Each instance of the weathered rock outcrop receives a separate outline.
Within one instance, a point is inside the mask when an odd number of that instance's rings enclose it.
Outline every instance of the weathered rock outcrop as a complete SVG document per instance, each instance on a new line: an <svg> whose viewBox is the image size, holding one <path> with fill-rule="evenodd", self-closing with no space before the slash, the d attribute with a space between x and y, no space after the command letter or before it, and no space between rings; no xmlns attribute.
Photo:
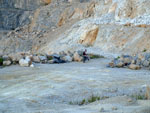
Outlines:
<svg viewBox="0 0 150 113"><path fill-rule="evenodd" d="M32 15L32 10L34 10L40 6L42 5L46 5L50 3L52 1L50 0L0 0L0 30L11 30L17 28L18 26L22 26L30 23L30 15Z"/></svg>
<svg viewBox="0 0 150 113"><path fill-rule="evenodd" d="M31 15L31 21L30 25L16 33L10 36L5 38L1 38L0 47L1 48L0 53L8 54L10 52L15 52L26 51L42 53L50 53L57 52L65 50L75 50L79 49L88 48L88 51L95 52L95 53L104 52L120 54L121 52L130 53L135 53L140 52L146 49L146 51L150 51L149 43L149 39L150 34L149 30L150 24L150 15L149 0L145 1L145 0L101 0L66 0L54 1L46 0L45 3L43 1L42 3L37 0L34 4L30 1L27 2L37 7L31 7L34 8L38 7L41 5L51 3L51 4L44 7L38 8L32 15L30 11L24 13L29 13L21 16L11 16L14 18L18 18L22 21L18 25L29 23L28 19L25 19L25 15ZM20 8L18 5L21 2L17 2L17 5L14 4L15 8ZM12 26L11 21L5 25ZM5 45L10 44L10 47ZM9 6L13 6L11 3ZM26 6L29 7L29 5Z"/></svg>

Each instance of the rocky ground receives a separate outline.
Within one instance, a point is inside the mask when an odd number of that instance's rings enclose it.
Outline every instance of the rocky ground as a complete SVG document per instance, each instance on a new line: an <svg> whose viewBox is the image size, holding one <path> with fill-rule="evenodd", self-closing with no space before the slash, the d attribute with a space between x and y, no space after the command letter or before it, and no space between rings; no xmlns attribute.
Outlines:
<svg viewBox="0 0 150 113"><path fill-rule="evenodd" d="M145 93L148 96L150 81L150 70L140 70L136 71L123 68L109 68L105 66L112 60L104 58L100 59L92 60L86 63L81 63L75 62L63 64L36 64L34 68L26 67L22 67L15 65L7 67L0 69L0 112L3 113L51 113L98 113L102 112L109 113L150 113L150 101L146 99Z"/></svg>
<svg viewBox="0 0 150 113"><path fill-rule="evenodd" d="M73 113L97 113L101 112L112 113L150 113L150 62L150 6L150 0L0 0L0 67L0 113ZM91 57L101 57L100 59L92 60L86 63L82 63L83 57L81 51L85 50L86 48ZM58 57L54 59L54 55L61 56L58 61ZM102 55L108 58L102 58L101 55ZM60 59L62 64L53 64L56 63L60 63Z"/></svg>

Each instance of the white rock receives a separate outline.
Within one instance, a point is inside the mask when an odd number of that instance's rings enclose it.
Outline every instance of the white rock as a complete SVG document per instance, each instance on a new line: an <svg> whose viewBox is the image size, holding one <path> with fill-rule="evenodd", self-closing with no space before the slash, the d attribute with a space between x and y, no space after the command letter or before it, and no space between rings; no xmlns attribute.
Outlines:
<svg viewBox="0 0 150 113"><path fill-rule="evenodd" d="M19 65L23 67L29 67L30 63L31 62L27 59L28 60L24 59L20 59L19 61Z"/></svg>
<svg viewBox="0 0 150 113"><path fill-rule="evenodd" d="M34 68L35 67L32 63L30 66L30 67Z"/></svg>
<svg viewBox="0 0 150 113"><path fill-rule="evenodd" d="M7 61L3 61L3 65L6 66L7 66L11 65L11 61L9 60Z"/></svg>

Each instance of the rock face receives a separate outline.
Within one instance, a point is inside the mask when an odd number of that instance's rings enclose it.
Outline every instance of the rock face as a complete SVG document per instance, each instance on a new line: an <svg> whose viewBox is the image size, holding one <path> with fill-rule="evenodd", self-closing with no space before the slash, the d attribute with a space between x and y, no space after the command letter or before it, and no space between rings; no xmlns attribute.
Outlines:
<svg viewBox="0 0 150 113"><path fill-rule="evenodd" d="M32 10L34 10L40 6L46 4L48 4L52 1L50 0L0 0L0 30L11 30L17 28L18 26L22 26L30 23L30 15L32 14Z"/></svg>
<svg viewBox="0 0 150 113"><path fill-rule="evenodd" d="M124 53L137 53L143 51L143 50L150 51L149 39L150 33L149 29L150 25L150 15L149 0L145 1L145 0L97 0L58 0L60 1L52 0L35 0L37 1L31 0L18 1L16 0L1 0L0 10L4 10L1 14L0 28L7 29L13 29L20 25L29 24L25 27L18 29L14 32L10 33L12 35L0 37L0 53L5 54L9 54L9 53L25 51L41 53L53 53L62 51L71 50L75 51L81 49L88 48L92 52L99 54L99 51L105 53L117 54ZM14 10L10 10L6 11L6 7L9 7ZM47 5L39 8L38 7L43 5ZM148 65L145 61L144 65ZM7 48L6 45L11 45ZM11 12L15 10L15 13ZM8 20L11 19L12 21Z"/></svg>

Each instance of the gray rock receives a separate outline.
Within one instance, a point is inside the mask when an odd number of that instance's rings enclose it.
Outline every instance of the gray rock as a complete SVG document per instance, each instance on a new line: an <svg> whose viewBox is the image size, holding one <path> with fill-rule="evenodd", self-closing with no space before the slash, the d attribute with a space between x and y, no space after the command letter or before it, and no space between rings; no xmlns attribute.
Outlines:
<svg viewBox="0 0 150 113"><path fill-rule="evenodd" d="M150 53L145 53L144 58L145 56L145 60L149 60L150 58Z"/></svg>
<svg viewBox="0 0 150 113"><path fill-rule="evenodd" d="M6 55L5 55L2 57L4 61L10 60L10 57Z"/></svg>
<svg viewBox="0 0 150 113"><path fill-rule="evenodd" d="M13 53L15 54L10 54L9 56L13 62L17 62L24 57L24 56L19 53Z"/></svg>
<svg viewBox="0 0 150 113"><path fill-rule="evenodd" d="M142 65L142 61L139 59L136 60L136 65Z"/></svg>
<svg viewBox="0 0 150 113"><path fill-rule="evenodd" d="M39 56L40 61L47 61L47 57L45 56Z"/></svg>
<svg viewBox="0 0 150 113"><path fill-rule="evenodd" d="M25 25L30 23L30 18L28 17L32 14L32 10L34 10L42 5L44 5L44 0L43 2L40 0L1 0L0 3L0 29L7 30L11 30L17 28L17 27Z"/></svg>
<svg viewBox="0 0 150 113"><path fill-rule="evenodd" d="M125 65L130 65L133 59L132 56L126 55L122 55L120 59Z"/></svg>
<svg viewBox="0 0 150 113"><path fill-rule="evenodd" d="M63 59L64 60L68 62L72 62L73 60L74 59L70 56L64 56Z"/></svg>
<svg viewBox="0 0 150 113"><path fill-rule="evenodd" d="M145 67L149 67L150 63L148 60L144 60L142 63L143 66Z"/></svg>

